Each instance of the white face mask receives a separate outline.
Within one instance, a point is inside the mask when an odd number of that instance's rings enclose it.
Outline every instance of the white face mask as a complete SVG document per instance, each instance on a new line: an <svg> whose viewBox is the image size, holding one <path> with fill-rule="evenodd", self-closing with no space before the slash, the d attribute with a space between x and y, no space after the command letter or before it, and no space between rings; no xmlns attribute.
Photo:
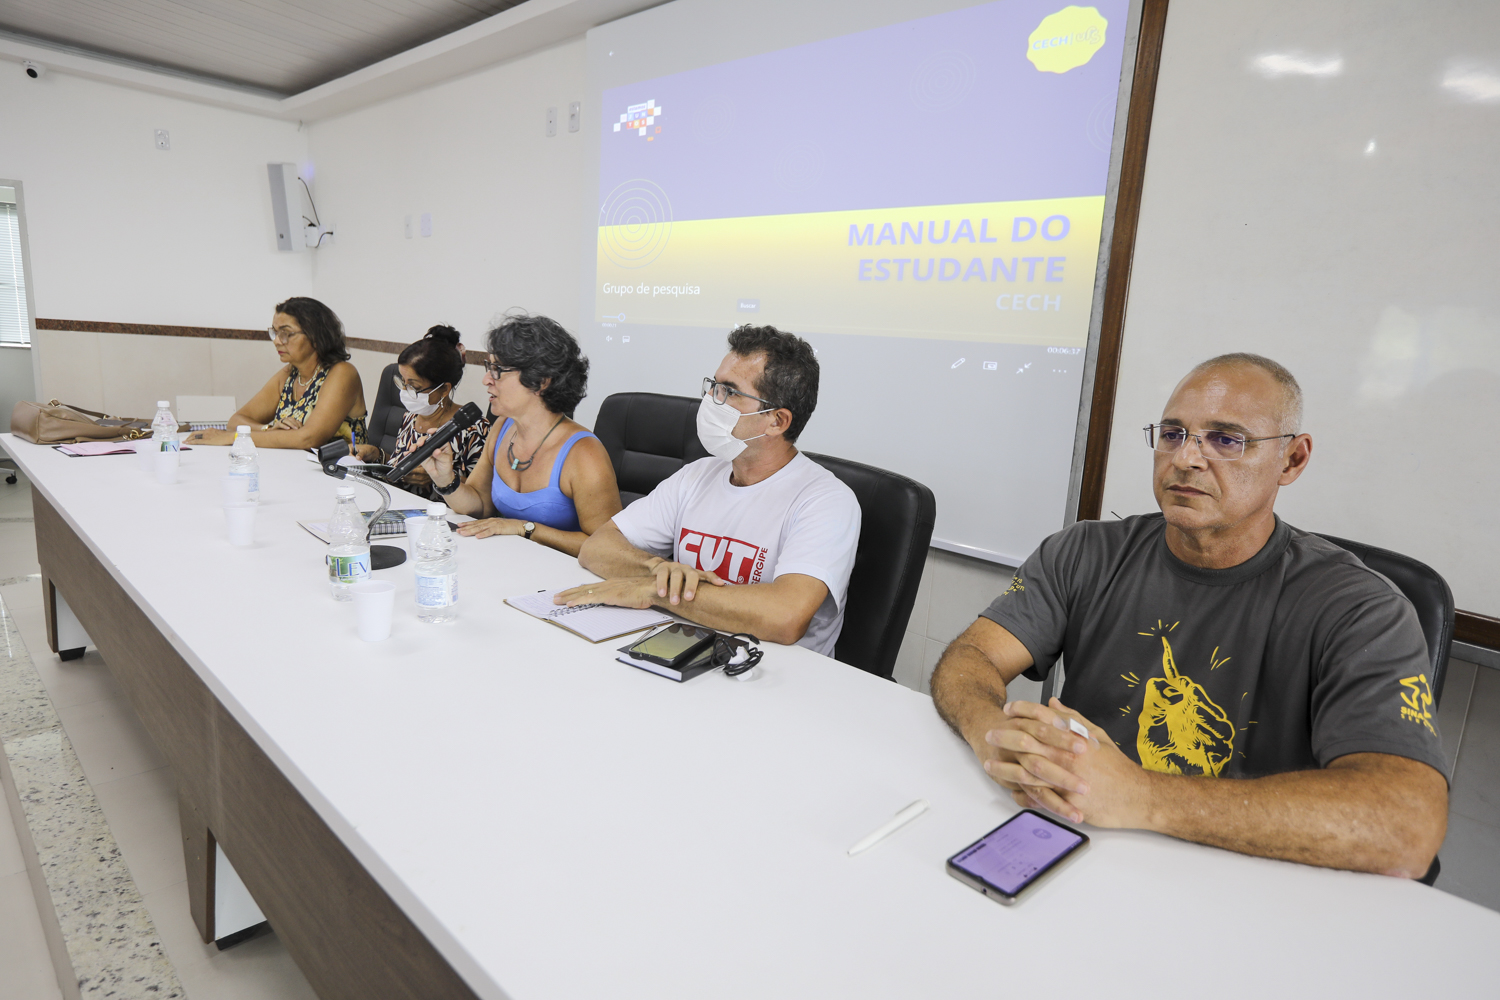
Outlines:
<svg viewBox="0 0 1500 1000"><path fill-rule="evenodd" d="M420 393L415 390L402 388L399 392L399 398L404 408L410 413L416 416L429 416L440 408L441 404L426 401L431 394L431 390L425 393Z"/></svg>
<svg viewBox="0 0 1500 1000"><path fill-rule="evenodd" d="M770 412L776 408L772 407L750 413L743 413L727 403L715 403L711 395L704 395L701 400L696 419L697 432L703 446L714 456L731 462L745 450L748 441L757 439L765 434L746 439L739 439L732 434L741 417Z"/></svg>

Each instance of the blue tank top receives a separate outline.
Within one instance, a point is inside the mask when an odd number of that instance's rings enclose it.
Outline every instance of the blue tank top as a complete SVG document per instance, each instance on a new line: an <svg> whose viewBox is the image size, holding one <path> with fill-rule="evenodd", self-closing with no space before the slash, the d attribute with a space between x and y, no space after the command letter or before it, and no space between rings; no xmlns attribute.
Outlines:
<svg viewBox="0 0 1500 1000"><path fill-rule="evenodd" d="M497 474L500 463L499 445L514 422L507 418L498 436L493 458L495 468L490 496L499 516L546 525L560 531L580 531L581 527L574 502L559 488L561 473L569 453L579 439L595 436L587 431L579 431L566 440L554 459L548 486L531 492L518 492L509 487Z"/></svg>

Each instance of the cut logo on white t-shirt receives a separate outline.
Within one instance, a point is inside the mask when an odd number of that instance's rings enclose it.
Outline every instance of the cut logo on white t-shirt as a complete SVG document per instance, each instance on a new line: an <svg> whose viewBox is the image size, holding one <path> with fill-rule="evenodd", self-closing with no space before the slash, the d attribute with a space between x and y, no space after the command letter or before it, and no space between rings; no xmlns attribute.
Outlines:
<svg viewBox="0 0 1500 1000"><path fill-rule="evenodd" d="M680 530L677 545L677 562L701 571L710 572L729 583L742 584L760 584L769 548L726 536L719 536L685 527Z"/></svg>

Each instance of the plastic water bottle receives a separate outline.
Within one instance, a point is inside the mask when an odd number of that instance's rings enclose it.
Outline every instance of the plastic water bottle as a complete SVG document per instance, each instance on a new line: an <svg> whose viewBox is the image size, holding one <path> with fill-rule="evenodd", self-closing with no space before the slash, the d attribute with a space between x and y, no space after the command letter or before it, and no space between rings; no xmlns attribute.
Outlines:
<svg viewBox="0 0 1500 1000"><path fill-rule="evenodd" d="M327 558L330 584L334 600L351 601L350 585L368 580L370 572L370 549L367 523L356 502L354 488L350 485L340 485L337 489L335 510L328 524L330 542Z"/></svg>
<svg viewBox="0 0 1500 1000"><path fill-rule="evenodd" d="M453 622L458 617L456 572L458 539L446 521L447 505L432 502L427 509L427 517L415 541L415 559L416 597L419 620L429 623Z"/></svg>
<svg viewBox="0 0 1500 1000"><path fill-rule="evenodd" d="M168 401L158 401L158 410L152 422L152 446L151 451L155 453L165 450L180 451L180 443L177 438L178 424L171 412Z"/></svg>
<svg viewBox="0 0 1500 1000"><path fill-rule="evenodd" d="M251 428L247 425L239 425L236 430L236 436L229 452L229 475L247 477L249 500L255 502L259 501L259 469L256 450L251 434Z"/></svg>

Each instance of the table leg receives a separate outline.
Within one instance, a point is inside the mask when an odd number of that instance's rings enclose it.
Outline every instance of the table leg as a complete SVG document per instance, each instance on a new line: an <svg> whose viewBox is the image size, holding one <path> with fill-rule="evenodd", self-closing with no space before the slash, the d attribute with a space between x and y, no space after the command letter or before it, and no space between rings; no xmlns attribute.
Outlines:
<svg viewBox="0 0 1500 1000"><path fill-rule="evenodd" d="M57 607L58 595L55 587L50 579L43 576L44 596L44 615L49 648L63 660L71 660L81 658L86 650L86 646L76 646L60 650L59 616Z"/></svg>
<svg viewBox="0 0 1500 1000"><path fill-rule="evenodd" d="M213 834L180 785L178 791L179 812L187 877L190 913L204 943L215 941L215 874L216 842Z"/></svg>

